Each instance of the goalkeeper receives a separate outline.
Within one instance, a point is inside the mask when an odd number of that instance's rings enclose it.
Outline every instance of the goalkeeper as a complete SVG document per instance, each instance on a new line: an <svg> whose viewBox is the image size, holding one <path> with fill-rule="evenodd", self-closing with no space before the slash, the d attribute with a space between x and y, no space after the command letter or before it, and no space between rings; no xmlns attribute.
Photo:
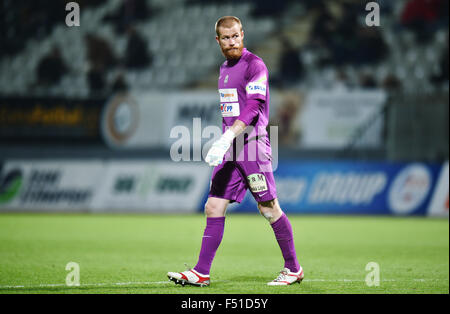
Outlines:
<svg viewBox="0 0 450 314"><path fill-rule="evenodd" d="M207 220L198 261L194 268L183 272L168 272L168 278L176 283L200 286L208 286L210 282L210 270L214 257L223 237L226 210L229 203L242 201L248 188L257 202L259 211L271 224L285 261L284 268L276 278L267 285L290 285L303 279L303 271L297 260L291 225L288 218L282 211L278 202L271 160L271 148L266 129L269 117L269 99L268 72L263 60L248 51L243 44L244 34L240 20L232 16L226 16L219 19L215 24L216 39L226 60L221 66L218 85L223 122L223 136L211 146L205 160L208 164L215 167L212 174L211 185L205 208Z"/></svg>

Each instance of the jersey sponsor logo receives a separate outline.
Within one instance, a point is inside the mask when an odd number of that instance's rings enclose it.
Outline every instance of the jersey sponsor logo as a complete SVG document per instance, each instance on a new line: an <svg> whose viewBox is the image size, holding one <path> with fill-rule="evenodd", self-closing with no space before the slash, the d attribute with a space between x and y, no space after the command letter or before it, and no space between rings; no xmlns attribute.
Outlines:
<svg viewBox="0 0 450 314"><path fill-rule="evenodd" d="M266 87L265 83L259 82L251 82L247 84L246 88L247 94L260 94L266 96Z"/></svg>
<svg viewBox="0 0 450 314"><path fill-rule="evenodd" d="M268 190L266 179L264 174L256 173L257 174L252 174L248 176L247 177L248 183L252 192L255 193L266 191Z"/></svg>
<svg viewBox="0 0 450 314"><path fill-rule="evenodd" d="M238 95L237 90L236 88L232 88L230 89L219 89L220 101L221 103L226 102L238 102Z"/></svg>
<svg viewBox="0 0 450 314"><path fill-rule="evenodd" d="M222 116L223 117L235 117L240 115L240 110L239 103L224 103L220 105Z"/></svg>

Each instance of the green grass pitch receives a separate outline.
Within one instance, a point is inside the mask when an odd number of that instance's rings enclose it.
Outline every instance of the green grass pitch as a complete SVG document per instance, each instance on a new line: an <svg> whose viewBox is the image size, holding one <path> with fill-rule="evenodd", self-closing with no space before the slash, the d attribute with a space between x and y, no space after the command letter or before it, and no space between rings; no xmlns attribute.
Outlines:
<svg viewBox="0 0 450 314"><path fill-rule="evenodd" d="M358 216L316 216L288 215L293 226L298 257L305 271L305 278L301 285L297 284L285 287L268 287L265 283L275 278L283 266L282 256L271 228L261 216L229 213L227 217L224 237L211 270L211 286L203 288L175 285L166 278L167 271L185 271L184 263L195 265L200 247L205 221L203 215L117 215L69 214L0 214L0 293L121 293L178 294L276 294L280 293L297 294L306 294L439 293L449 294L449 223L447 219ZM80 265L80 287L66 287L66 265L71 261ZM370 261L379 264L380 281L378 286L368 286L365 281L367 275L366 266Z"/></svg>

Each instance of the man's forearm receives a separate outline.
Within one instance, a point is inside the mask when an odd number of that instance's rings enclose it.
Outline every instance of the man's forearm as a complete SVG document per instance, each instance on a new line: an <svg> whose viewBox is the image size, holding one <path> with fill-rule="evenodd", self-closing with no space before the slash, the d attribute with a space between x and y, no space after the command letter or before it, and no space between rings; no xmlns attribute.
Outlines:
<svg viewBox="0 0 450 314"><path fill-rule="evenodd" d="M238 119L237 118L231 127L227 128L227 129L224 133L221 138L222 139L230 143L240 134L242 133L247 126L244 122Z"/></svg>
<svg viewBox="0 0 450 314"><path fill-rule="evenodd" d="M235 137L236 137L241 133L242 133L247 126L245 123L238 119L237 119L229 129L234 133Z"/></svg>

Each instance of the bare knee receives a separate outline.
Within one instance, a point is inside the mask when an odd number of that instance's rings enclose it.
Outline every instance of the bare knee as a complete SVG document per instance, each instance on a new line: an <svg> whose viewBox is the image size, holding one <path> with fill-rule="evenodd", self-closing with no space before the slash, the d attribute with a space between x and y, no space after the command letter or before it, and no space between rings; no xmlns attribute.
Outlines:
<svg viewBox="0 0 450 314"><path fill-rule="evenodd" d="M225 216L226 209L228 202L227 200L219 200L217 199L209 198L205 205L204 211L206 216L209 217L221 217Z"/></svg>
<svg viewBox="0 0 450 314"><path fill-rule="evenodd" d="M270 223L274 223L276 221L281 217L283 213L281 209L277 200L278 199L274 199L274 200L262 202L258 202L258 208L262 216L266 218Z"/></svg>

